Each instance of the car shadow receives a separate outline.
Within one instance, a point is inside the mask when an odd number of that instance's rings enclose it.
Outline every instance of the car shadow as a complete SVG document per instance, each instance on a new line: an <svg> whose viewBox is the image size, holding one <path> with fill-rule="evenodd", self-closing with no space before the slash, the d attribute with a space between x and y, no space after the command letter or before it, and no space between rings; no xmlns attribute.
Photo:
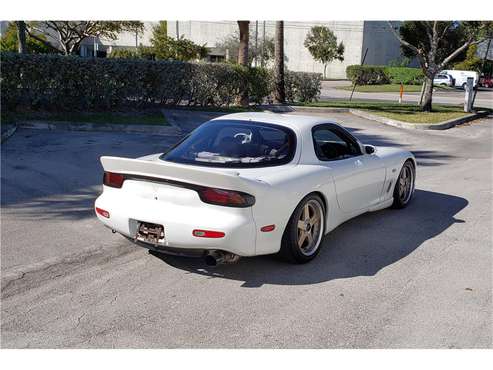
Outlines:
<svg viewBox="0 0 493 370"><path fill-rule="evenodd" d="M454 216L468 205L468 201L460 197L423 190L416 190L414 198L407 208L400 210L389 209L362 215L345 223L326 235L319 255L312 262L302 265L294 265L279 261L271 256L261 256L241 259L237 264L220 266L213 268L207 267L202 259L171 256L153 252L148 252L167 264L176 268L214 278L229 279L240 281L243 287L260 287L264 284L287 285L295 285L314 284L327 281L362 276L373 276L382 269L406 257L429 240L440 234L455 223L467 222Z"/></svg>

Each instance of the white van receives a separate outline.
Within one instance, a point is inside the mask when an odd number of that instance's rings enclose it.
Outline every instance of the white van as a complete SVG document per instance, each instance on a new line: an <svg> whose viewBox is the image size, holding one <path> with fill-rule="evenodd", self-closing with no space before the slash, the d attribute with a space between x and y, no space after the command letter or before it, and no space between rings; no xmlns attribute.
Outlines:
<svg viewBox="0 0 493 370"><path fill-rule="evenodd" d="M451 76L455 81L455 87L461 87L465 89L465 87L467 83L467 78L472 76L473 80L474 78L473 83L474 88L477 84L479 79L479 75L478 72L473 71L451 70L443 70L439 72L441 73L439 74L447 74Z"/></svg>

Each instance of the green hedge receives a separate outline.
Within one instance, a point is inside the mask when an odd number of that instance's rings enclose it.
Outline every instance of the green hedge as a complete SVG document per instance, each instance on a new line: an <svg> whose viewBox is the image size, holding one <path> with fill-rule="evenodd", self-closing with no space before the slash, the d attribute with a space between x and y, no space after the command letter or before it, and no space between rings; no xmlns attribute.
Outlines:
<svg viewBox="0 0 493 370"><path fill-rule="evenodd" d="M385 84L390 83L416 84L422 84L424 76L421 69L417 68L401 67L375 66L375 65L351 65L346 68L346 74L349 79L359 85Z"/></svg>
<svg viewBox="0 0 493 370"><path fill-rule="evenodd" d="M424 77L422 70L420 68L400 67L385 67L385 72L391 83L399 84L400 83L412 85L419 85L423 83Z"/></svg>
<svg viewBox="0 0 493 370"><path fill-rule="evenodd" d="M228 106L238 101L240 92L246 87L249 91L252 103L261 104L266 100L272 90L272 71L256 68L247 68L235 65L216 63L193 63L173 61L154 61L138 59L125 59L83 58L71 56L1 53L1 82L2 94L1 99L2 107L12 110L17 106L27 106L33 109L54 110L93 110L153 104L170 105L185 104L199 106ZM316 100L320 92L320 75L286 71L286 90L291 101L309 101Z"/></svg>
<svg viewBox="0 0 493 370"><path fill-rule="evenodd" d="M385 72L385 68L383 66L361 65L351 65L346 68L346 74L349 79L354 83L358 85L364 85L385 84L390 82L390 81Z"/></svg>

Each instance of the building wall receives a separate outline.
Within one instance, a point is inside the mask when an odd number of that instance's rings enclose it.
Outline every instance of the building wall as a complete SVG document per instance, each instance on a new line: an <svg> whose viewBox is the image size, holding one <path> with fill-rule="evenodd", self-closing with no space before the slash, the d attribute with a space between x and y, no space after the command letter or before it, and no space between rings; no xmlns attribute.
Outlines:
<svg viewBox="0 0 493 370"><path fill-rule="evenodd" d="M323 64L314 61L308 50L303 45L307 34L313 25L323 25L328 27L334 32L338 39L345 44L345 58L344 62L334 61L327 66L327 78L346 78L345 70L347 65L360 63L363 38L364 21L346 22L339 21L327 22L291 22L285 21L284 26L286 65L288 69L295 71L315 72L323 73ZM208 47L214 47L230 35L238 32L238 26L236 21L221 21L217 22L207 21L178 21L179 35L189 39L199 44L204 44ZM265 33L267 37L273 37L275 32L275 22L268 20L265 24ZM176 38L176 21L168 21L168 35ZM255 38L255 21L250 21L250 37ZM258 31L258 38L262 38L264 22L259 20Z"/></svg>
<svg viewBox="0 0 493 370"><path fill-rule="evenodd" d="M365 21L364 23L363 38L362 51L363 55L368 47L368 52L365 60L365 64L374 65L387 65L390 61L399 59L401 57L400 44L389 28L387 21ZM394 27L399 27L401 22L392 22Z"/></svg>

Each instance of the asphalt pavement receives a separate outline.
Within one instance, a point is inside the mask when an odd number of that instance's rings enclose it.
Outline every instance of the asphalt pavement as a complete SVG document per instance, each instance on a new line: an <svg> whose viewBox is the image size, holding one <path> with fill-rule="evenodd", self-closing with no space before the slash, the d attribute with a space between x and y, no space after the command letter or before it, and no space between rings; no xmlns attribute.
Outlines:
<svg viewBox="0 0 493 370"><path fill-rule="evenodd" d="M320 100L348 100L352 92L337 87L352 85L350 81L341 80L339 81L323 81ZM457 88L448 90L440 89L435 89L433 96L433 102L440 104L448 104L457 105L464 104L465 94L464 90ZM353 100L364 100L377 101L381 100L393 102L397 102L399 98L399 92L387 93L379 93L375 92L367 93L355 91L353 95ZM477 108L488 108L493 109L493 89L489 88L479 88L474 105ZM420 92L408 92L404 90L403 99L403 103L417 103L420 98Z"/></svg>
<svg viewBox="0 0 493 370"><path fill-rule="evenodd" d="M343 224L324 238L322 251L315 261L305 265L288 265L269 256L242 259L236 264L209 268L199 259L161 256L136 246L102 226L93 215L93 201L101 190L102 170L98 160L100 155L138 156L162 151L177 138L138 134L48 131L20 129L1 146L1 268L2 286L1 347L6 348L299 348L492 348L492 117L443 131L414 131L387 126L350 115L333 113L324 116L342 123L366 144L398 146L412 150L418 159L416 193L412 203L405 210L385 210L363 215ZM183 121L191 128L205 118L188 113L173 112L175 122Z"/></svg>

